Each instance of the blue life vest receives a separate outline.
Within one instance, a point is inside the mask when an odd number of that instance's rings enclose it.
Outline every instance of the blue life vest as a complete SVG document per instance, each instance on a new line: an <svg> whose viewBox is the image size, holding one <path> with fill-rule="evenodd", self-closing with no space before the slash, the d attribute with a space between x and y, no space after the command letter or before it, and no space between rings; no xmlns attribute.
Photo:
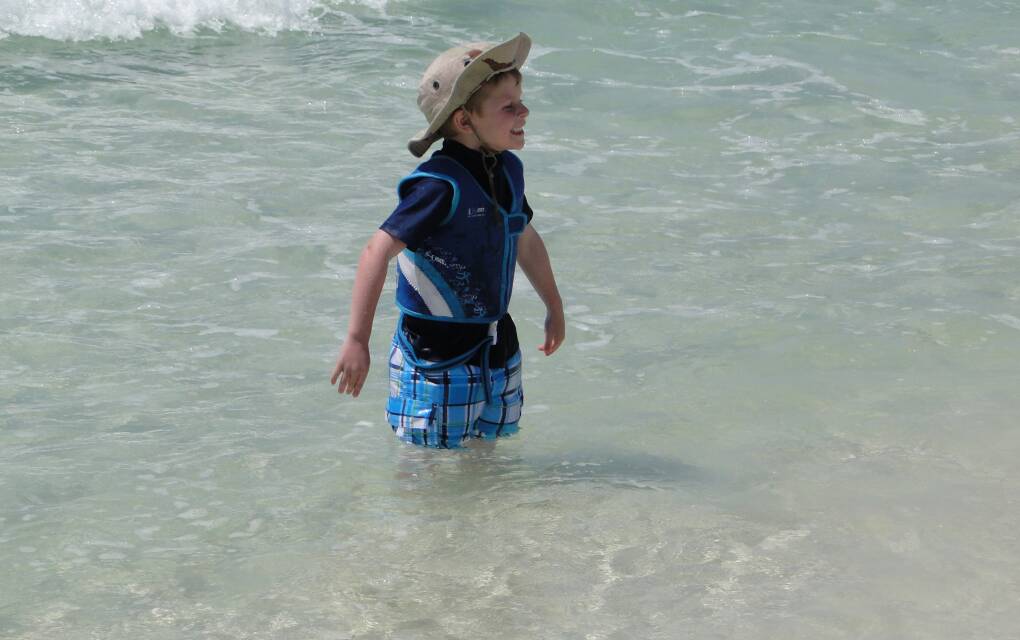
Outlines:
<svg viewBox="0 0 1020 640"><path fill-rule="evenodd" d="M511 295L516 263L518 236L525 230L528 220L522 209L524 189L522 162L510 152L502 152L501 165L512 192L512 205L509 211L500 206L465 168L449 156L435 155L402 180L398 186L398 195L403 199L406 186L412 181L425 177L446 181L453 189L451 209L437 230L414 251L406 249L397 256L397 305L404 314L432 320L482 324L496 322L506 313Z"/></svg>

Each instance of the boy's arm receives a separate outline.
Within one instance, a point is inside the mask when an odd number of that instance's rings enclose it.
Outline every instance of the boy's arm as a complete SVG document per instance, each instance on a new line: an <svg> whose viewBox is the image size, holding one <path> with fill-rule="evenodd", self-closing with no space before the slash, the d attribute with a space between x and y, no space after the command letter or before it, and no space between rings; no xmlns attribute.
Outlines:
<svg viewBox="0 0 1020 640"><path fill-rule="evenodd" d="M537 231L529 223L518 240L518 263L546 306L547 312L545 323L545 342L539 349L548 356L557 350L565 338L565 323L562 304L545 245Z"/></svg>
<svg viewBox="0 0 1020 640"><path fill-rule="evenodd" d="M339 378L338 393L348 393L357 398L366 379L370 364L368 345L377 304L387 275L390 260L406 247L404 243L382 230L377 230L361 253L354 283L347 338L342 345L330 380L331 384L336 384Z"/></svg>

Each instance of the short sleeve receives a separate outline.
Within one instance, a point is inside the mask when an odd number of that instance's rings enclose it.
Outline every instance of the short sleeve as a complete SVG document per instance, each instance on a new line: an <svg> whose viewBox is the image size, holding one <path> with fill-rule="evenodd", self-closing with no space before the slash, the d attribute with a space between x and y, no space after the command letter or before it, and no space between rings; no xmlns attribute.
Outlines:
<svg viewBox="0 0 1020 640"><path fill-rule="evenodd" d="M417 250L425 239L432 235L449 213L452 202L452 187L445 181L433 178L422 178L407 185L402 189L403 197L388 218L381 224L380 228L404 243L413 251Z"/></svg>
<svg viewBox="0 0 1020 640"><path fill-rule="evenodd" d="M534 213L527 200L526 194L525 196L524 194L522 204L522 211L526 214L529 224L531 223Z"/></svg>

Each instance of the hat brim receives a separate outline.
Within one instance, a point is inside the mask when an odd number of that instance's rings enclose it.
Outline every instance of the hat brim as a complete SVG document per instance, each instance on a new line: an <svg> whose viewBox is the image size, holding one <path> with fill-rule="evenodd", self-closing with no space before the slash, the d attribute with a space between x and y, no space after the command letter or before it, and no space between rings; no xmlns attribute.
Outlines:
<svg viewBox="0 0 1020 640"><path fill-rule="evenodd" d="M475 91L485 82L495 75L507 71L520 68L526 60L531 48L531 38L522 32L510 40L483 50L466 66L455 82L449 98L442 108L429 123L428 127L418 132L408 143L408 149L415 157L421 157L439 137L439 130L453 112L464 105Z"/></svg>

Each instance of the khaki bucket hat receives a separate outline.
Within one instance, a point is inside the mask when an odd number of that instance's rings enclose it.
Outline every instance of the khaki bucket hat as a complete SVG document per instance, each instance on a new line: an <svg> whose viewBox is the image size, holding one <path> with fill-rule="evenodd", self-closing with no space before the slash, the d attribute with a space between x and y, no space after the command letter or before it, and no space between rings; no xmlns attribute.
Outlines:
<svg viewBox="0 0 1020 640"><path fill-rule="evenodd" d="M464 105L475 91L487 80L498 73L519 68L524 64L531 47L531 39L526 33L520 33L515 37L500 44L484 43L469 43L452 48L439 55L427 68L420 83L417 102L429 125L408 141L408 148L414 156L421 157L439 137L438 131L453 112Z"/></svg>

